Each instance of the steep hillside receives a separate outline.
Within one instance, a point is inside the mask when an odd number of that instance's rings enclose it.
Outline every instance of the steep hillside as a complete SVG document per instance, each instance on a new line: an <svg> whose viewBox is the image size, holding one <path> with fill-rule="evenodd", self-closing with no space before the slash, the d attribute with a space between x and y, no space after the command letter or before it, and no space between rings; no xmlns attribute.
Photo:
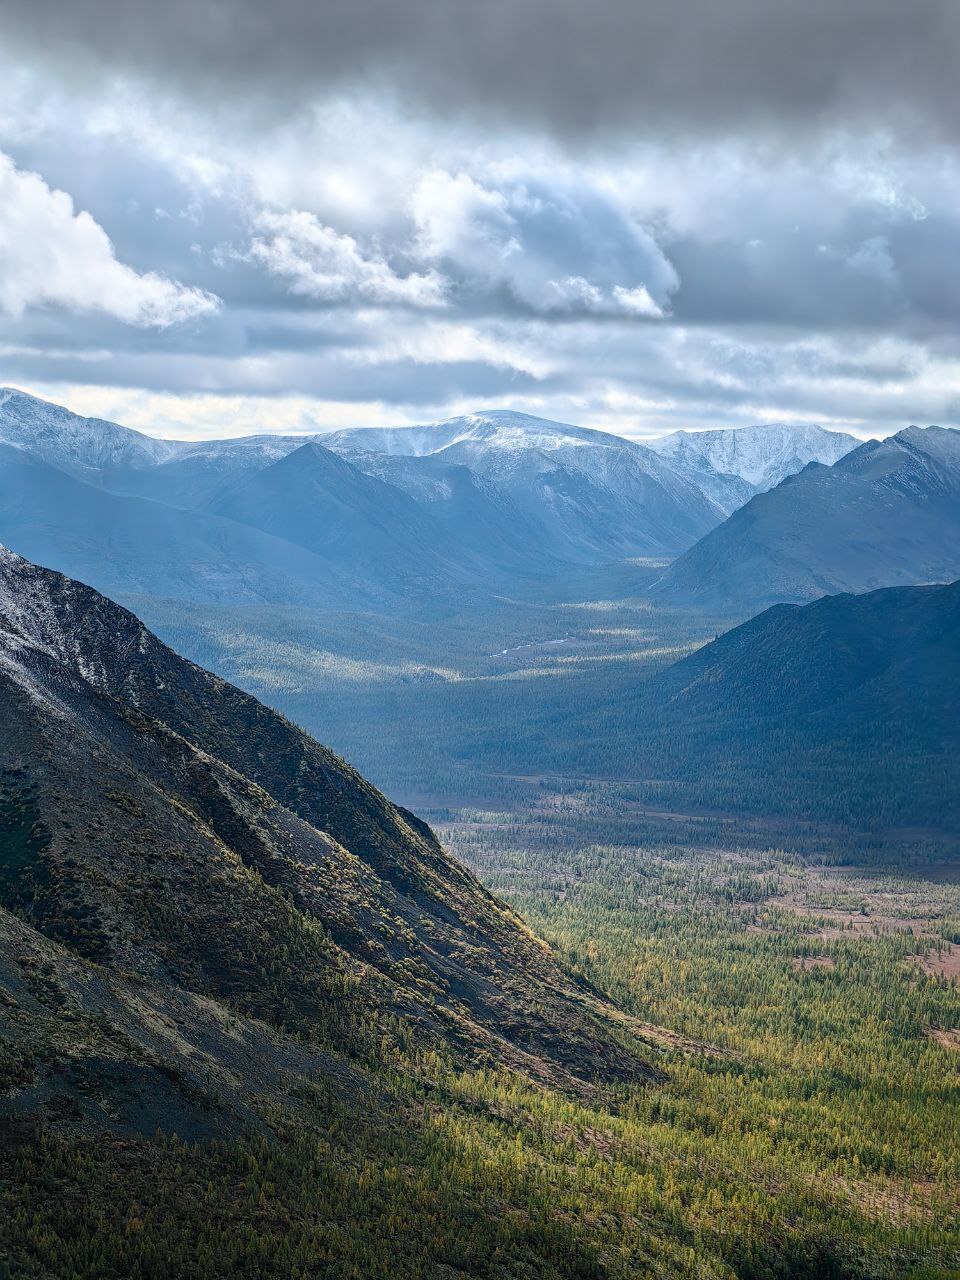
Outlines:
<svg viewBox="0 0 960 1280"><path fill-rule="evenodd" d="M755 497L676 561L655 586L655 596L665 601L690 603L743 615L775 602L804 601L835 592L860 591L901 584L948 581L960 575L960 432L937 427L911 427L883 441L868 441L829 467L814 463L768 492Z"/></svg>
<svg viewBox="0 0 960 1280"><path fill-rule="evenodd" d="M811 461L832 465L860 443L850 434L827 430L818 426L771 423L743 428L708 431L681 431L647 442L649 447L669 462L672 467L700 488L728 514L744 504L753 495L773 488L788 476L799 472Z"/></svg>
<svg viewBox="0 0 960 1280"><path fill-rule="evenodd" d="M649 792L675 807L694 806L848 822L860 827L925 827L955 836L960 827L960 773L955 766L960 744L960 581L949 585L884 589L861 595L830 596L805 606L776 605L631 691L622 688L567 728L563 761L585 767L582 742L592 743L590 770L613 770L619 777L654 780Z"/></svg>
<svg viewBox="0 0 960 1280"><path fill-rule="evenodd" d="M243 1111L247 1069L253 1094L269 1093L324 1054L361 1061L383 1041L511 1067L564 1084L648 1078L652 1072L628 1045L618 1017L596 994L567 975L547 949L440 847L429 828L388 801L336 756L245 694L174 655L125 610L90 589L3 552L0 560L0 906L23 920L0 928L14 988L25 948L81 1020L101 1019L96 1037L71 1037L64 1056L49 1057L50 1015L18 1000L9 1112L63 1106L84 1081L98 1081L93 1096L76 1103L83 1115L146 1116L155 1129L160 1102L138 1097L158 1072L189 1056L188 1043L202 1044L210 1079L168 1088L170 1113L206 1132ZM312 1049L279 1052L265 1078L257 1077L276 1032L295 1031ZM257 1020L236 1033L249 1042L249 1069L229 1049L231 1016ZM169 1061L156 1037L170 1019L186 1022ZM330 1072L342 1083L351 1070L343 1064ZM112 1065L104 1076L98 1065L105 1053Z"/></svg>

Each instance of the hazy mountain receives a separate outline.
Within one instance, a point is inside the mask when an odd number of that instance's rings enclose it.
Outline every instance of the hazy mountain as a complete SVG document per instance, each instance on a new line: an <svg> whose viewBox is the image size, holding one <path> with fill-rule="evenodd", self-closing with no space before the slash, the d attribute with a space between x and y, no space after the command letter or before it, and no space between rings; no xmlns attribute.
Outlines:
<svg viewBox="0 0 960 1280"><path fill-rule="evenodd" d="M359 594L377 598L417 581L434 590L498 578L503 573L557 571L564 564L593 564L622 558L676 554L717 523L723 513L692 484L649 450L613 435L506 412L473 415L428 427L335 432L321 437L257 436L221 441L158 441L116 425L83 418L19 392L7 392L0 408L0 437L16 449L102 491L128 498L148 498L167 507L230 517L323 555L332 573L358 581ZM67 531L61 560L57 533L60 512L50 510L35 476L36 516L49 527L49 541L18 544L14 525L8 539L17 547L112 590L128 590L116 567L76 559ZM165 589L181 595L164 571Z"/></svg>
<svg viewBox="0 0 960 1280"><path fill-rule="evenodd" d="M647 442L648 446L671 464L677 471L699 487L728 514L744 504L756 493L771 489L788 476L800 472L811 460L830 465L859 445L855 437L816 426L772 423L744 428L709 431L679 431Z"/></svg>
<svg viewBox="0 0 960 1280"><path fill-rule="evenodd" d="M768 492L756 496L676 561L653 589L659 598L739 613L753 612L776 601L802 601L841 591L865 591L887 585L948 581L960 575L960 432L937 427L911 427L885 440L866 442L831 466L813 463Z"/></svg>
<svg viewBox="0 0 960 1280"><path fill-rule="evenodd" d="M363 599L363 587L304 548L214 514L180 510L141 498L120 496L81 481L17 448L0 444L0 540L18 551L113 594L139 593L205 602L260 603L281 601L322 606L349 597Z"/></svg>
<svg viewBox="0 0 960 1280"><path fill-rule="evenodd" d="M64 471L83 478L98 478L107 469L119 468L129 470L151 467L177 454L178 444L154 439L127 428L98 419L84 418L64 408L10 388L2 388L0 392L0 442L19 448Z"/></svg>
<svg viewBox="0 0 960 1280"><path fill-rule="evenodd" d="M179 507L193 507L210 499L226 482L247 471L266 467L318 436L262 435L207 441L161 440L105 420L82 417L63 407L8 387L0 390L0 443L11 445L71 475L122 494L154 498Z"/></svg>
<svg viewBox="0 0 960 1280"><path fill-rule="evenodd" d="M723 513L698 488L650 450L618 436L505 411L471 415L424 427L341 431L324 438L324 444L400 483L416 486L422 473L439 464L465 467L492 487L524 525L537 530L537 546L558 558L583 563L629 557L675 553L717 523ZM373 459L379 454L392 460L390 467Z"/></svg>
<svg viewBox="0 0 960 1280"><path fill-rule="evenodd" d="M346 459L316 443L308 443L264 469L246 473L209 507L211 511L291 541L327 559L340 570L396 591L403 582L451 586L470 579L474 571L468 551L443 533L426 508L400 489L360 470Z"/></svg>
<svg viewBox="0 0 960 1280"><path fill-rule="evenodd" d="M403 1030L409 1044L444 1046L463 1061L503 1063L559 1082L643 1078L652 1072L625 1044L611 1008L568 974L511 912L446 855L427 826L390 803L340 759L252 698L175 655L130 614L94 591L1 550L0 559L0 965L11 991L28 990L37 962L46 964L45 990L60 992L54 1005L22 996L0 1007L0 1031L15 1008L14 1071L4 1110L54 1109L116 1128L213 1132L294 1077L344 1087L344 1057L367 1058ZM276 1044L272 1036L292 1029L301 1040Z"/></svg>
<svg viewBox="0 0 960 1280"><path fill-rule="evenodd" d="M149 468L117 468L105 475L105 483L115 491L153 498L175 506L189 509L208 504L228 490L240 476L268 467L315 438L310 436L283 436L260 435L217 441L178 442L176 452Z"/></svg>
<svg viewBox="0 0 960 1280"><path fill-rule="evenodd" d="M443 452L420 456L395 453L374 453L353 450L343 455L368 475L376 477L401 490L423 507L442 530L445 541L499 569L515 569L523 572L556 571L562 564L547 544L542 523L519 506L504 489L465 465L447 461Z"/></svg>
<svg viewBox="0 0 960 1280"><path fill-rule="evenodd" d="M646 681L623 680L597 691L595 703L572 719L548 712L529 727L534 742L540 743L540 767L629 779L652 808L793 816L806 822L845 822L857 827L926 827L954 835L960 823L960 773L955 765L960 745L960 582L946 585L887 588L865 594L828 596L809 604L774 606Z"/></svg>

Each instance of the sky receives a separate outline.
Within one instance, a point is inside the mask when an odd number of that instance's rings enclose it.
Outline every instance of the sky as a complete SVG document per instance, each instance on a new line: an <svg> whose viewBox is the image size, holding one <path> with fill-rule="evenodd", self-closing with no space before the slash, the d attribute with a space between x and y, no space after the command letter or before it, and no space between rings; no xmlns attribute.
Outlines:
<svg viewBox="0 0 960 1280"><path fill-rule="evenodd" d="M0 382L160 435L194 437L422 422L483 408L511 408L641 438L681 429L811 421L871 436L918 424L960 425L960 3L948 0L542 0L165 0L5 0L0 8Z"/></svg>

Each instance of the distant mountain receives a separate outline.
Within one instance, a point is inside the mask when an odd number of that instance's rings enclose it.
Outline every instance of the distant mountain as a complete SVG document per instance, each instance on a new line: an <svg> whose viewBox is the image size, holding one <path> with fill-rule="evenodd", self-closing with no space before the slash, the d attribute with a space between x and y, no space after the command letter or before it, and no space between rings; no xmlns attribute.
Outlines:
<svg viewBox="0 0 960 1280"><path fill-rule="evenodd" d="M859 445L857 439L849 434L827 430L817 425L771 424L711 431L680 431L647 442L648 447L665 459L681 474L695 484L728 515L746 502L755 494L771 489L787 477L800 471L811 461L832 464Z"/></svg>
<svg viewBox="0 0 960 1280"><path fill-rule="evenodd" d="M511 413L478 414L429 427L340 432L319 436L257 436L221 441L159 441L115 424L88 419L20 392L5 391L0 400L0 471L8 471L7 491L18 484L29 460L50 469L30 471L30 483L0 525L9 545L113 592L139 592L153 578L153 593L202 601L204 581L212 603L231 597L232 586L218 549L229 551L229 531L240 523L299 549L272 548L278 570L272 581L249 534L237 544L238 600L301 604L318 597L332 607L364 607L416 588L435 593L518 589L529 575L637 557L676 555L721 519L721 511L653 452L615 436ZM300 580L303 549L318 557L312 589ZM90 493L68 488L57 475L86 484ZM177 582L177 562L183 565L183 584Z"/></svg>
<svg viewBox="0 0 960 1280"><path fill-rule="evenodd" d="M889 585L949 581L960 575L960 432L938 427L911 427L883 441L869 440L831 466L813 463L772 490L756 496L671 565L653 589L657 598L741 614L754 612L774 602L802 601L841 591L866 591Z"/></svg>
<svg viewBox="0 0 960 1280"><path fill-rule="evenodd" d="M791 816L806 822L845 822L859 828L925 828L956 836L960 821L960 584L887 588L860 595L831 595L804 606L778 604L644 682L621 683L600 695L592 707L562 723L531 725L534 740L543 744L540 766L630 779L650 807Z"/></svg>
<svg viewBox="0 0 960 1280"><path fill-rule="evenodd" d="M564 564L549 544L542 523L516 503L500 486L463 464L447 461L443 451L422 456L352 450L343 453L355 466L404 492L426 510L442 532L442 543L461 547L463 552L488 563L495 570L556 573Z"/></svg>
<svg viewBox="0 0 960 1280"><path fill-rule="evenodd" d="M569 975L514 915L443 851L428 826L391 804L340 759L252 698L175 655L130 614L94 591L1 550L0 555L0 973L7 987L0 1008L5 1114L48 1114L118 1131L216 1133L243 1123L266 1097L351 1087L349 1076L402 1034L408 1049L440 1047L464 1062L502 1064L563 1084L649 1078L653 1073L628 1044L626 1024L595 992Z"/></svg>
<svg viewBox="0 0 960 1280"><path fill-rule="evenodd" d="M716 524L722 515L716 504L649 449L615 435L505 411L475 414L424 427L340 431L324 438L324 444L412 491L439 465L464 467L484 481L513 519L536 531L536 546L559 559L583 564L620 558L673 554Z"/></svg>
<svg viewBox="0 0 960 1280"><path fill-rule="evenodd" d="M178 510L157 502L114 494L46 463L19 448L0 444L0 540L26 555L55 566L85 582L115 594L147 594L195 601L250 604L284 602L322 607L348 599L365 600L363 585L302 547L215 514Z"/></svg>
<svg viewBox="0 0 960 1280"><path fill-rule="evenodd" d="M209 504L222 495L242 476L270 466L317 437L260 435L216 441L177 442L176 451L149 468L115 468L105 474L104 481L113 491L147 497L181 508L190 509Z"/></svg>
<svg viewBox="0 0 960 1280"><path fill-rule="evenodd" d="M473 568L469 551L447 538L424 506L397 487L368 474L334 452L316 443L305 444L264 469L248 471L209 506L211 512L259 529L321 555L340 571L397 590L404 582L452 586L470 579Z"/></svg>
<svg viewBox="0 0 960 1280"><path fill-rule="evenodd" d="M23 450L57 468L84 479L97 479L108 469L134 470L151 467L176 455L179 444L153 439L138 432L98 419L84 418L64 408L10 388L2 388L0 392L0 442Z"/></svg>

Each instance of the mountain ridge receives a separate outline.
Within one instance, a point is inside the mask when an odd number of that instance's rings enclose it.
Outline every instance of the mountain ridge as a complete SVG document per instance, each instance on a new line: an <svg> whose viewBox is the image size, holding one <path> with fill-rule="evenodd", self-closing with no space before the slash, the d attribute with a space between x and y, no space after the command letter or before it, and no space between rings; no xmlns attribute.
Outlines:
<svg viewBox="0 0 960 1280"><path fill-rule="evenodd" d="M377 1035L440 1048L465 1061L489 1061L574 1089L590 1088L594 1078L652 1080L658 1074L631 1046L629 1027L601 995L571 976L514 915L446 854L427 825L392 804L342 760L248 695L172 653L131 614L87 586L31 565L5 548L0 556L0 918L8 911L41 938L30 945L48 954L57 946L125 986L132 977L171 992L154 998L199 1010L188 1035L212 1036L218 1019L254 1019L264 1030L249 1029L259 1062L273 1037L294 1032L354 1073ZM3 1107L28 1111L72 1090L41 1057L21 1065L22 1080ZM128 1057L121 1043L111 1051L120 1076L99 1086L106 1107L117 1103L141 1057ZM177 1114L220 1106L219 1065L203 1106L175 1088ZM0 937L21 946L23 930L0 919ZM145 1045L154 1033L135 1017L137 1044ZM79 1050L83 1079L98 1069ZM0 966L20 964L14 953L0 955Z"/></svg>
<svg viewBox="0 0 960 1280"><path fill-rule="evenodd" d="M828 430L814 424L770 423L756 426L708 431L680 431L649 441L649 447L668 460L716 501L728 516L755 494L774 487L789 475L799 472L811 461L832 464L858 445L859 441L847 433Z"/></svg>
<svg viewBox="0 0 960 1280"><path fill-rule="evenodd" d="M654 585L656 599L724 609L741 615L780 602L801 602L821 595L914 583L952 581L960 572L960 432L935 426L927 428L911 427L884 440L868 440L830 466L813 462L766 493L758 494L672 564Z"/></svg>

